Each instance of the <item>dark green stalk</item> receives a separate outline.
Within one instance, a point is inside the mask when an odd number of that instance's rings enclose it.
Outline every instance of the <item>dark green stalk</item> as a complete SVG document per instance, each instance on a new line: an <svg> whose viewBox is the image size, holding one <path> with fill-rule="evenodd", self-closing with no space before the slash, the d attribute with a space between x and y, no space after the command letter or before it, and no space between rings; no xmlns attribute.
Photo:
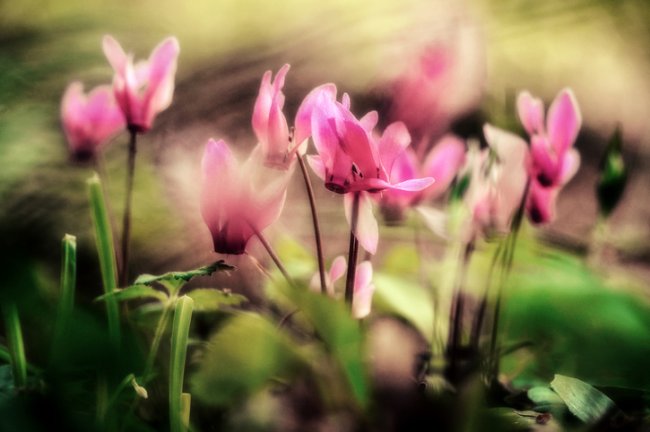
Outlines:
<svg viewBox="0 0 650 432"><path fill-rule="evenodd" d="M358 240L356 237L355 233L357 229L359 208L360 193L355 191L353 201L351 219L351 226L349 247L348 260L348 266L346 278L345 297L345 301L351 306L353 301L354 293L354 285L358 253Z"/></svg>
<svg viewBox="0 0 650 432"><path fill-rule="evenodd" d="M123 217L122 244L121 253L122 270L120 276L120 282L121 286L128 286L128 278L130 243L131 219L131 207L135 168L135 164L137 149L136 141L137 133L134 129L129 129L130 136L128 152L127 173L126 194L126 198Z"/></svg>
<svg viewBox="0 0 650 432"><path fill-rule="evenodd" d="M310 205L315 239L316 243L317 255L321 288L321 293L326 293L327 283L326 283L324 262L321 238L319 223L316 210L314 192L302 155L297 154L297 158L300 166L305 183Z"/></svg>

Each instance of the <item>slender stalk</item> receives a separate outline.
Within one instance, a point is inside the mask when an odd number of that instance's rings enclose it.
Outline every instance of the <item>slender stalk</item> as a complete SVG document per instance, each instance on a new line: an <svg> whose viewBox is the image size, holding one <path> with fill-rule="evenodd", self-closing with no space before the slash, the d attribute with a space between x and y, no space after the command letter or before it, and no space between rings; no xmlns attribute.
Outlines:
<svg viewBox="0 0 650 432"><path fill-rule="evenodd" d="M327 286L325 275L325 270L319 223L316 210L315 199L313 189L308 172L307 171L304 160L302 155L298 154L297 157L305 183L310 205L316 245L321 287L321 293L325 294Z"/></svg>
<svg viewBox="0 0 650 432"><path fill-rule="evenodd" d="M358 240L356 237L355 233L357 229L359 208L360 193L355 191L353 201L351 219L351 226L349 247L348 260L348 266L346 278L345 297L345 301L351 306L353 301L354 291L354 283L355 279L358 253Z"/></svg>
<svg viewBox="0 0 650 432"><path fill-rule="evenodd" d="M104 292L106 295L112 293L117 286L116 267L113 238L107 213L105 203L101 181L96 173L94 176L87 180L90 198L92 217L95 229L95 236L97 249L102 277ZM107 310L109 336L112 342L118 347L120 339L119 312L117 300L112 296L107 296L105 301Z"/></svg>
<svg viewBox="0 0 650 432"><path fill-rule="evenodd" d="M171 344L169 391L170 427L171 432L182 432L188 429L185 426L184 418L189 418L189 410L187 400L185 402L186 410L183 409L183 384L187 350L188 337L192 314L193 306L193 301L190 297L182 296L177 302L174 315Z"/></svg>
<svg viewBox="0 0 650 432"><path fill-rule="evenodd" d="M62 240L62 256L60 280L61 292L61 297L59 302L52 349L52 353L56 354L59 347L68 328L71 314L73 309L76 283L76 237L67 233Z"/></svg>
<svg viewBox="0 0 650 432"><path fill-rule="evenodd" d="M271 258L289 284L293 286L294 283L288 272L271 246L263 235L263 234L253 227L255 234L256 235Z"/></svg>
<svg viewBox="0 0 650 432"><path fill-rule="evenodd" d="M101 181L104 194L105 197L109 197L109 178L104 157L101 152L94 157L94 165ZM105 202L112 232L117 233L117 225L114 212L112 208L110 199L107 198ZM116 262L118 273L118 275L121 274L122 264L121 260L122 260L121 254L116 253L119 249L120 245L118 244L119 240L114 236L114 249L116 256Z"/></svg>
<svg viewBox="0 0 650 432"><path fill-rule="evenodd" d="M126 187L126 198L123 217L123 226L122 235L121 256L122 270L120 276L120 282L121 286L126 286L129 280L128 275L129 262L130 242L131 220L131 207L135 167L135 162L137 150L136 140L137 132L133 129L129 129L130 137L128 151L127 180Z"/></svg>
<svg viewBox="0 0 650 432"><path fill-rule="evenodd" d="M27 363L24 348L24 344L21 326L17 307L14 302L4 304L2 308L5 322L5 326L6 336L8 341L15 387L20 388L25 387L27 380Z"/></svg>
<svg viewBox="0 0 650 432"><path fill-rule="evenodd" d="M97 394L96 411L96 419L98 427L105 427L107 412L108 414L108 404L109 400L108 393L108 386L106 378L103 374L97 377L97 386L96 390Z"/></svg>

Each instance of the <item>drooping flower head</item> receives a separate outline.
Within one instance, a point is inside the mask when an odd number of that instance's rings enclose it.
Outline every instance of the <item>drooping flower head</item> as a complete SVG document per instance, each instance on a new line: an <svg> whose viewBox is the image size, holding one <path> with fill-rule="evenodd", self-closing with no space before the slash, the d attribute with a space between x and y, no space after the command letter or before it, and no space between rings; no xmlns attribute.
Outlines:
<svg viewBox="0 0 650 432"><path fill-rule="evenodd" d="M170 37L162 41L152 52L148 60L139 62L134 65L132 54L127 55L119 44L112 36L106 35L103 40L103 50L114 71L113 88L116 99L125 116L128 128L133 131L141 133L147 132L152 126L156 115L167 108L171 104L173 93L177 59L180 49L176 38Z"/></svg>
<svg viewBox="0 0 650 432"><path fill-rule="evenodd" d="M289 70L290 66L286 63L278 72L272 82L272 71L266 71L263 77L255 104L252 120L252 125L265 158L264 162L267 166L286 170L294 160L296 147L290 141L289 129L286 118L283 112L285 97L282 91L286 75Z"/></svg>
<svg viewBox="0 0 650 432"><path fill-rule="evenodd" d="M95 88L86 96L83 91L83 84L79 82L73 82L67 88L61 101L61 121L69 146L72 157L77 160L85 160L93 158L102 147L125 126L124 117L114 98L112 90L109 86L100 86Z"/></svg>
<svg viewBox="0 0 650 432"><path fill-rule="evenodd" d="M215 141L211 139L207 143L202 162L202 173L201 208L202 216L212 235L215 252L227 254L241 254L245 252L247 243L252 236L263 231L267 227L277 220L280 215L285 202L288 173L270 182L258 173L263 169L259 147L254 150L246 162L240 165L224 140Z"/></svg>
<svg viewBox="0 0 650 432"><path fill-rule="evenodd" d="M577 137L582 121L580 110L574 95L570 89L563 89L558 94L549 108L545 123L544 114L544 107L541 100L532 96L528 91L520 92L517 102L518 113L522 124L530 137L530 154L528 164L528 170L531 177L531 184L526 205L527 214L532 223L539 224L551 222L555 217L555 202L560 189L573 177L580 165L580 156L573 146Z"/></svg>
<svg viewBox="0 0 650 432"><path fill-rule="evenodd" d="M454 135L446 135L437 143L427 155L423 163L419 162L414 150L410 146L395 160L390 175L391 181L397 183L409 179L419 177L431 177L436 180L431 186L419 191L406 191L395 189L387 189L381 195L379 203L386 220L390 222L397 222L403 220L405 210L426 200L437 198L445 192L453 180L459 169L465 164L465 143Z"/></svg>

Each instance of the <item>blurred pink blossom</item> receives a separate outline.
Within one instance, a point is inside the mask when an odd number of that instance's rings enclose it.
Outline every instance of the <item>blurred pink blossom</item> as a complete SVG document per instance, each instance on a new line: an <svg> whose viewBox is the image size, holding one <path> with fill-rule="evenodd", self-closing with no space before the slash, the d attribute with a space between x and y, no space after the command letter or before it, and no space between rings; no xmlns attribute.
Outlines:
<svg viewBox="0 0 650 432"><path fill-rule="evenodd" d="M201 212L204 220L212 235L215 252L227 254L241 254L245 252L247 243L252 236L261 232L279 218L286 198L286 190L290 171L272 181L263 172L262 153L257 146L246 162L240 165L224 140L215 141L211 139L207 143L202 162Z"/></svg>
<svg viewBox="0 0 650 432"><path fill-rule="evenodd" d="M287 169L294 159L296 148L290 148L289 129L286 118L283 112L285 97L282 91L286 75L289 70L290 66L286 63L278 72L272 82L272 71L266 71L263 77L255 104L252 120L252 125L265 157L265 164L270 167L282 169Z"/></svg>
<svg viewBox="0 0 650 432"><path fill-rule="evenodd" d="M473 233L480 232L488 234L492 232L505 232L509 230L512 217L521 204L527 181L526 163L527 153L527 145L525 141L516 135L487 124L484 127L484 134L489 146L472 160L470 185L466 195L466 200L472 213Z"/></svg>
<svg viewBox="0 0 650 432"><path fill-rule="evenodd" d="M125 127L124 117L114 98L111 88L107 86L100 86L95 88L86 96L83 91L83 84L79 82L73 82L67 88L61 101L61 116L62 124L69 146L70 151L74 159L83 160L93 158L103 145Z"/></svg>
<svg viewBox="0 0 650 432"><path fill-rule="evenodd" d="M162 41L152 52L147 61L141 61L134 65L132 54L127 55L117 41L111 35L105 35L103 41L103 50L114 71L113 88L117 102L124 114L129 130L142 133L146 132L151 128L156 115L167 108L171 104L174 88L174 81L177 59L180 49L176 38L170 37Z"/></svg>

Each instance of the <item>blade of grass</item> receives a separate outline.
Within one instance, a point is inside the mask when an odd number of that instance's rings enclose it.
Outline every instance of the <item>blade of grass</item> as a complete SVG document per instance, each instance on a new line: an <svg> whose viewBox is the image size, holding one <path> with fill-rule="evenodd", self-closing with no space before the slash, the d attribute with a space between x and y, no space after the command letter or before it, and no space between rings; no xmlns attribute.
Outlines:
<svg viewBox="0 0 650 432"><path fill-rule="evenodd" d="M2 306L5 323L6 335L9 345L9 351L11 355L11 362L13 373L15 387L20 388L25 386L27 379L27 364L24 349L24 345L21 326L17 307L15 303L8 303Z"/></svg>
<svg viewBox="0 0 650 432"><path fill-rule="evenodd" d="M171 432L183 432L187 429L184 423L184 417L189 418L189 412L184 412L183 407L183 385L187 348L188 337L193 308L193 300L189 297L183 296L176 302L172 331L171 348L169 390L170 428ZM185 411L189 411L189 403L186 402Z"/></svg>
<svg viewBox="0 0 650 432"><path fill-rule="evenodd" d="M110 222L107 212L104 195L99 177L96 173L94 176L87 180L91 209L92 218L95 230L95 235L96 243L103 283L104 293L109 295L117 286L117 272L113 239ZM117 346L120 340L119 313L117 301L113 296L108 296L106 302L109 336L112 342Z"/></svg>
<svg viewBox="0 0 650 432"><path fill-rule="evenodd" d="M52 350L55 355L67 330L74 304L74 300L76 283L76 237L66 233L62 240L62 250L61 273L60 277L61 297L59 301L55 331Z"/></svg>

